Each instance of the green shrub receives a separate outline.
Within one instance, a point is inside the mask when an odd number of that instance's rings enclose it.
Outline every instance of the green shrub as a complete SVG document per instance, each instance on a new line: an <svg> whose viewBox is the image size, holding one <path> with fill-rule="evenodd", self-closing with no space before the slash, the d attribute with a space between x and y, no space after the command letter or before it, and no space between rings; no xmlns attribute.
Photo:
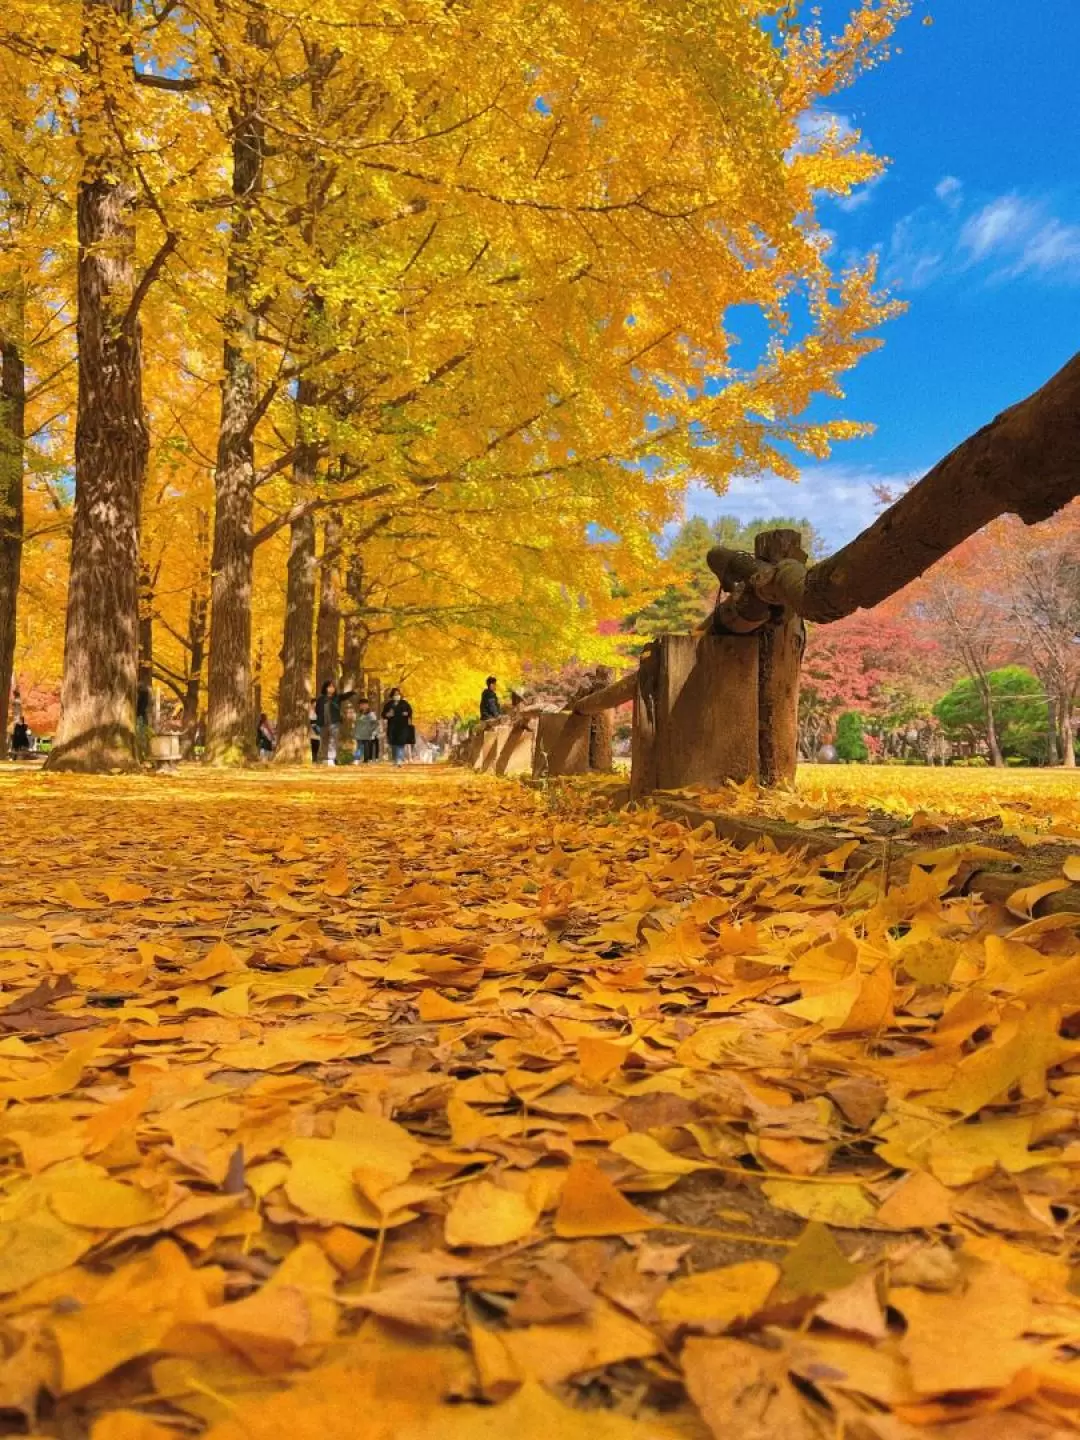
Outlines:
<svg viewBox="0 0 1080 1440"><path fill-rule="evenodd" d="M838 759L846 763L860 763L868 761L869 753L863 735L863 721L858 712L851 711L841 714L837 723L836 736L834 744Z"/></svg>

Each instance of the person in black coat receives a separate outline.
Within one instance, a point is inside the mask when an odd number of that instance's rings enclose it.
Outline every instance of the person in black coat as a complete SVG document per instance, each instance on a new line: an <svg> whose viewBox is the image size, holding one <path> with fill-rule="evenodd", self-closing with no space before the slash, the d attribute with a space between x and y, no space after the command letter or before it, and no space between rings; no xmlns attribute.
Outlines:
<svg viewBox="0 0 1080 1440"><path fill-rule="evenodd" d="M30 729L25 720L19 719L14 725L10 743L13 756L27 755L31 753L32 747L32 737Z"/></svg>
<svg viewBox="0 0 1080 1440"><path fill-rule="evenodd" d="M355 690L338 692L335 682L331 679L325 681L316 702L316 718L319 727L323 758L326 764L332 766L336 764L338 738L341 719L341 707L343 702L354 696Z"/></svg>
<svg viewBox="0 0 1080 1440"><path fill-rule="evenodd" d="M489 676L486 680L485 688L480 696L480 721L499 718L501 714L501 708L496 689L497 681L495 676Z"/></svg>
<svg viewBox="0 0 1080 1440"><path fill-rule="evenodd" d="M413 724L413 712L410 703L404 698L400 689L396 687L391 690L388 700L382 709L382 718L386 724L387 742L390 747L392 760L395 765L404 764L406 747L415 743L415 730Z"/></svg>

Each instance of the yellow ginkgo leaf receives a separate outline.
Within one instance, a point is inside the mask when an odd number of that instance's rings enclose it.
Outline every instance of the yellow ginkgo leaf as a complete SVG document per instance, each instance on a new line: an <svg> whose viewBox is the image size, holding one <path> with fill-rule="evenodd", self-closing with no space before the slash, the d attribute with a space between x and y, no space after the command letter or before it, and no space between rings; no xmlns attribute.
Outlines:
<svg viewBox="0 0 1080 1440"><path fill-rule="evenodd" d="M445 1239L449 1246L477 1246L486 1247L506 1245L523 1238L531 1232L539 1217L539 1212L530 1202L525 1194L502 1188L487 1180L479 1180L456 1190L445 1223Z"/></svg>
<svg viewBox="0 0 1080 1440"><path fill-rule="evenodd" d="M624 1197L614 1184L594 1162L580 1160L572 1165L566 1177L555 1219L555 1232L559 1237L572 1238L630 1234L652 1228L655 1222Z"/></svg>
<svg viewBox="0 0 1080 1440"><path fill-rule="evenodd" d="M615 1139L611 1144L610 1149L642 1170L653 1174L668 1175L683 1175L710 1168L706 1163L685 1158L666 1149L650 1136L643 1133L632 1133Z"/></svg>
<svg viewBox="0 0 1080 1440"><path fill-rule="evenodd" d="M659 1298L657 1308L660 1318L668 1324L723 1330L738 1321L748 1319L763 1307L780 1277L780 1269L769 1261L748 1261L696 1273L673 1281Z"/></svg>

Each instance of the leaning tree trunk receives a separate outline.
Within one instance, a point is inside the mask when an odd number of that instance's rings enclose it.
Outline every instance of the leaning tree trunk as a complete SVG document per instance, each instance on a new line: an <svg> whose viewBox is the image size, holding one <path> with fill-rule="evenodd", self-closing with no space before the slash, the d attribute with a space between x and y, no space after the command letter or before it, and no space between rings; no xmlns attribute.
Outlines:
<svg viewBox="0 0 1080 1440"><path fill-rule="evenodd" d="M9 710L13 679L18 597L20 579L24 528L25 368L23 350L25 291L20 279L16 276L1 299L4 307L0 315L0 758L7 754L11 718Z"/></svg>
<svg viewBox="0 0 1080 1440"><path fill-rule="evenodd" d="M257 317L254 311L253 202L261 186L263 167L263 125L253 96L244 110L233 112L232 183L234 213L227 264L225 333L221 413L216 461L208 694L207 760L215 764L235 764L251 757L254 727L250 713L253 567L252 523L255 491L254 434L258 416L256 360Z"/></svg>
<svg viewBox="0 0 1080 1440"><path fill-rule="evenodd" d="M824 561L808 568L793 559L770 564L720 546L709 552L708 563L731 598L717 609L719 624L739 633L764 622L768 605L787 605L809 621L825 623L877 604L923 574L939 559L998 516L1013 512L1029 525L1045 520L1080 494L1080 353L1038 391L1007 410L956 448L850 543Z"/></svg>
<svg viewBox="0 0 1080 1440"><path fill-rule="evenodd" d="M85 0L87 71L97 92L80 135L85 160L77 196L78 263L77 278L78 405L75 440L75 499L66 623L60 724L46 768L57 770L130 770L136 768L135 720L138 629L139 510L149 443L143 412L141 342L135 274L135 180L127 156L99 115L114 109L106 77L115 71L115 55L106 52L124 46L123 33L131 17L131 0Z"/></svg>

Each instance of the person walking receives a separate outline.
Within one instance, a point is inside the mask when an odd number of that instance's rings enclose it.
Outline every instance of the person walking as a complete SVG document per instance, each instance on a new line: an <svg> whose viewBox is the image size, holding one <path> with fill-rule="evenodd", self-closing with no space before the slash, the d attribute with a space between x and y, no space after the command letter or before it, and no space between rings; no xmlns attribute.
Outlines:
<svg viewBox="0 0 1080 1440"><path fill-rule="evenodd" d="M319 727L321 745L320 754L328 766L335 766L337 757L337 747L341 718L341 707L343 702L353 697L355 691L338 692L336 684L331 678L324 682L316 703L316 716Z"/></svg>
<svg viewBox="0 0 1080 1440"><path fill-rule="evenodd" d="M354 764L368 764L377 760L379 752L379 717L375 714L369 699L363 698L359 702L359 711L355 720L354 735L355 746L354 753Z"/></svg>
<svg viewBox="0 0 1080 1440"><path fill-rule="evenodd" d="M493 676L488 676L480 700L480 718L482 722L487 720L499 718L502 712L496 689L497 679Z"/></svg>
<svg viewBox="0 0 1080 1440"><path fill-rule="evenodd" d="M28 756L32 753L32 732L24 719L20 718L15 723L11 734L10 747L13 758L17 759Z"/></svg>
<svg viewBox="0 0 1080 1440"><path fill-rule="evenodd" d="M382 718L386 722L387 738L394 766L401 766L405 761L406 748L415 743L415 729L413 725L413 713L411 705L403 696L400 688L394 686L382 711Z"/></svg>
<svg viewBox="0 0 1080 1440"><path fill-rule="evenodd" d="M259 759L265 762L269 761L276 746L276 736L273 728L265 712L261 712L258 721L256 740Z"/></svg>

